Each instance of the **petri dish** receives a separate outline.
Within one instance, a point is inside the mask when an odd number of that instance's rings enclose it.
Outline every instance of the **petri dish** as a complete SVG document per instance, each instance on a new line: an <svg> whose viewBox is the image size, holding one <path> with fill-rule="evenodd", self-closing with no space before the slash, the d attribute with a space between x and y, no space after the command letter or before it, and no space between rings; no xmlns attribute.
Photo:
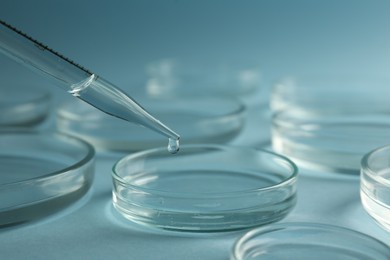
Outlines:
<svg viewBox="0 0 390 260"><path fill-rule="evenodd" d="M334 77L324 78L311 77L307 79L290 79L276 85L271 94L272 122L272 145L275 151L293 159L299 166L331 172L358 175L360 168L360 161L365 153L388 142L390 135L388 129L390 125L390 118L386 98L390 92L390 81L374 79L370 80L359 80Z"/></svg>
<svg viewBox="0 0 390 260"><path fill-rule="evenodd" d="M360 191L362 203L365 209L381 227L390 232L390 146L383 146L370 152L363 157L361 164L361 178Z"/></svg>
<svg viewBox="0 0 390 260"><path fill-rule="evenodd" d="M7 127L34 126L42 122L48 116L49 112L51 96L49 92L42 88L22 85L20 86L12 86L6 85L0 87L0 127Z"/></svg>
<svg viewBox="0 0 390 260"><path fill-rule="evenodd" d="M213 144L205 145L183 145L180 152L174 155L169 154L165 148L157 148L129 155L118 161L113 168L113 204L119 213L129 220L147 226L170 230L193 232L214 232L235 230L267 224L284 218L296 204L296 188L297 168L289 159L271 152L247 148Z"/></svg>
<svg viewBox="0 0 390 260"><path fill-rule="evenodd" d="M166 124L172 129L181 135L181 144L187 144L207 142L216 143L226 143L234 139L241 131L244 125L245 117L245 107L239 101L231 99L201 98L203 99L157 100L149 100L142 103L152 115ZM135 124L109 116L94 108L78 100L73 100L59 108L57 115L57 129L61 132L82 138L95 146L98 150L105 150L127 152L133 152L167 145L167 140L157 133Z"/></svg>
<svg viewBox="0 0 390 260"><path fill-rule="evenodd" d="M41 218L64 208L83 196L91 186L94 170L94 150L91 145L77 138L55 133L17 132L9 132L1 131L0 137L0 227L13 225Z"/></svg>
<svg viewBox="0 0 390 260"><path fill-rule="evenodd" d="M236 241L231 252L231 260L257 259L266 260L286 259L297 260L311 259L322 260L336 259L341 260L365 260L369 259L376 260L389 259L390 249L387 245L367 235L345 228L322 224L308 223L280 223L251 230Z"/></svg>
<svg viewBox="0 0 390 260"><path fill-rule="evenodd" d="M272 118L272 146L275 151L293 159L296 163L302 167L337 173L358 175L360 167L360 160L366 152L384 144L389 140L390 136L390 117L384 114L373 114L340 116L334 115L330 115L326 117L315 117L309 116L293 110L275 113Z"/></svg>
<svg viewBox="0 0 390 260"><path fill-rule="evenodd" d="M159 60L149 63L146 67L147 80L145 86L146 93L152 97L165 99L164 98L201 97L233 97L242 99L247 97L253 95L261 89L262 83L262 73L257 62L245 61L247 62L223 62L225 61L211 62L208 59L206 63L194 60L190 60L174 58L168 58Z"/></svg>
<svg viewBox="0 0 390 260"><path fill-rule="evenodd" d="M279 111L290 110L299 111L307 115L319 116L336 115L363 114L368 113L384 113L389 111L386 97L390 95L390 78L382 77L347 75L314 75L300 75L283 78L272 87L270 100L270 104L272 111Z"/></svg>

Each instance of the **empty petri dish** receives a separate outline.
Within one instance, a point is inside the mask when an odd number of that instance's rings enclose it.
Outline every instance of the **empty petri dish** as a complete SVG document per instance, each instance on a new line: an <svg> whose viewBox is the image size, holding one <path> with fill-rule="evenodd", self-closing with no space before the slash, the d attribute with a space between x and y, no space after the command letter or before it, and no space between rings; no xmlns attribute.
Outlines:
<svg viewBox="0 0 390 260"><path fill-rule="evenodd" d="M247 148L212 144L208 145L183 145L180 152L174 155L169 154L165 148L152 149L129 155L118 161L113 168L113 203L118 212L131 221L145 225L170 230L196 232L211 232L235 230L262 225L279 220L286 216L296 203L296 187L297 169L292 161L286 158L271 152Z"/></svg>
<svg viewBox="0 0 390 260"><path fill-rule="evenodd" d="M384 146L370 152L363 157L361 164L361 180L360 191L362 203L366 211L385 229L390 232L390 146Z"/></svg>
<svg viewBox="0 0 390 260"><path fill-rule="evenodd" d="M91 145L77 138L54 133L16 132L7 132L1 131L0 137L0 227L17 224L43 217L55 212L69 205L86 193L90 186L93 178L94 158L94 150Z"/></svg>
<svg viewBox="0 0 390 260"><path fill-rule="evenodd" d="M0 87L0 127L34 126L40 123L48 116L51 96L49 92L43 88L28 86L10 86L6 85Z"/></svg>
<svg viewBox="0 0 390 260"><path fill-rule="evenodd" d="M226 96L238 98L243 98L247 96L252 95L259 90L262 84L262 72L259 67L258 63L248 62L243 63L237 62L233 63L220 61L211 63L208 59L206 63L173 58L168 58L149 63L146 68L148 78L145 85L145 89L148 95L157 98L170 98L175 97L181 98L186 96L192 98L195 96L201 97L218 96L216 97Z"/></svg>
<svg viewBox="0 0 390 260"><path fill-rule="evenodd" d="M244 125L245 117L245 107L238 101L230 99L221 99L209 98L211 99L189 100L184 99L176 100L150 100L146 102L141 102L149 112L159 120L181 135L181 140L183 144L199 143L205 142L218 143L226 143L234 139L241 131ZM75 136L79 137L93 144L96 148L101 150L124 151L129 152L142 150L150 148L166 146L167 140L159 134L155 132L132 123L109 116L83 102L77 100L73 100L69 103L65 103L58 111L57 116L57 127L59 131Z"/></svg>
<svg viewBox="0 0 390 260"><path fill-rule="evenodd" d="M371 80L373 81L344 80L337 78L317 78L308 80L287 80L277 85L272 91L271 105L273 113L272 122L272 144L275 151L289 157L302 167L341 173L359 174L360 160L366 152L384 144L389 140L390 136L388 129L390 125L389 109L387 103L386 98L390 92L389 84L385 81Z"/></svg>
<svg viewBox="0 0 390 260"><path fill-rule="evenodd" d="M337 116L335 115L330 115L326 117L313 117L294 111L283 111L273 115L272 122L272 146L275 151L291 158L300 166L315 169L339 173L358 175L360 167L360 160L366 152L386 143L390 137L390 133L388 130L390 126L390 117L383 114Z"/></svg>
<svg viewBox="0 0 390 260"><path fill-rule="evenodd" d="M322 260L336 259L341 260L364 260L369 259L381 260L389 259L390 249L387 245L367 235L348 229L324 224L304 223L279 223L264 227L257 228L248 232L236 241L231 252L231 260L257 259L266 260L286 259L297 260L311 259Z"/></svg>
<svg viewBox="0 0 390 260"><path fill-rule="evenodd" d="M387 104L387 98L390 94L390 78L374 77L357 77L354 75L310 75L300 76L286 77L277 82L272 88L270 101L271 111L279 111L290 110L299 111L304 114L318 116L359 114L372 113L384 113L389 111Z"/></svg>

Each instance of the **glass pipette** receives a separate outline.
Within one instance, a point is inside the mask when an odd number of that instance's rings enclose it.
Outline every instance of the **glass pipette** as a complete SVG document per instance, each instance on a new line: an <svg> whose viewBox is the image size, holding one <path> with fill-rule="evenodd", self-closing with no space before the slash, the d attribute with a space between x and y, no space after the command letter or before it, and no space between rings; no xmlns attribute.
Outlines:
<svg viewBox="0 0 390 260"><path fill-rule="evenodd" d="M125 120L130 122L139 124L149 128L169 138L168 149L172 154L179 150L179 142L180 136L150 114L146 110L127 94L109 82L43 44L39 42L0 19L1 26L0 31L0 51L17 62L30 68L55 80L59 86L66 90L74 96L79 98L100 110L108 114Z"/></svg>

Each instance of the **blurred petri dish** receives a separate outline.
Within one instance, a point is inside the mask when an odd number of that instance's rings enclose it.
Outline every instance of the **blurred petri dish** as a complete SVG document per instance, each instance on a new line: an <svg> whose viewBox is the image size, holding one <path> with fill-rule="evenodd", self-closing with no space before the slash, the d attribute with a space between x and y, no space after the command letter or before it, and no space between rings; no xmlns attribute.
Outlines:
<svg viewBox="0 0 390 260"><path fill-rule="evenodd" d="M131 221L144 225L170 230L193 232L214 232L235 230L267 224L281 219L287 215L296 203L296 187L297 169L293 162L284 157L267 151L238 147L215 145L183 145L180 152L174 155L169 154L165 148L153 149L129 155L118 161L113 168L113 203L118 212Z"/></svg>
<svg viewBox="0 0 390 260"><path fill-rule="evenodd" d="M365 260L369 259L376 260L389 259L390 249L387 245L367 235L348 229L324 224L304 223L281 223L255 229L248 232L236 241L231 252L231 260L238 260L251 259L272 260L280 259L303 260L307 259L326 260L332 259L343 260Z"/></svg>
<svg viewBox="0 0 390 260"><path fill-rule="evenodd" d="M152 62L146 66L146 70L148 77L146 82L145 89L148 95L156 98L189 97L199 96L203 97L218 96L242 98L252 95L259 90L262 84L262 73L257 62L256 63L250 62L235 62L235 63L219 61L210 63L208 59L206 63L173 58L168 58Z"/></svg>
<svg viewBox="0 0 390 260"><path fill-rule="evenodd" d="M295 76L283 78L273 86L271 93L270 104L272 111L276 112L280 111L291 110L298 111L303 114L310 116L347 115L354 114L377 113L386 113L390 110L387 104L387 98L390 94L390 78L374 77L357 77L353 75L307 75L305 76Z"/></svg>
<svg viewBox="0 0 390 260"><path fill-rule="evenodd" d="M52 133L18 132L7 132L1 131L0 137L0 227L18 224L40 218L56 212L69 205L84 195L89 188L93 179L94 163L94 150L92 146L78 138Z"/></svg>
<svg viewBox="0 0 390 260"><path fill-rule="evenodd" d="M159 120L181 135L181 144L187 144L207 142L216 143L226 143L234 139L241 131L244 125L245 117L245 107L238 101L230 99L221 99L209 98L211 99L189 100L184 99L176 100L149 100L145 102L141 102L149 112ZM155 132L132 123L109 116L94 108L78 100L72 100L72 102L65 104L59 108L57 115L57 127L59 131L82 138L95 146L98 150L106 150L128 152L132 152L152 148L166 146L168 141L159 134Z"/></svg>
<svg viewBox="0 0 390 260"><path fill-rule="evenodd" d="M361 164L361 180L360 191L362 203L366 211L385 229L390 232L390 146L383 146L385 147L378 148L370 152L363 157Z"/></svg>
<svg viewBox="0 0 390 260"><path fill-rule="evenodd" d="M6 85L0 87L0 127L34 126L40 123L48 116L49 112L51 96L49 92L42 88L30 86L10 86Z"/></svg>
<svg viewBox="0 0 390 260"><path fill-rule="evenodd" d="M272 92L271 105L273 114L272 121L272 144L275 151L291 158L300 166L315 169L339 173L345 173L359 175L360 161L366 152L387 143L390 137L389 127L390 123L389 109L386 98L390 93L390 82L375 80L367 81L345 80L337 78L309 78L301 81L290 79L276 85Z"/></svg>
<svg viewBox="0 0 390 260"><path fill-rule="evenodd" d="M272 146L275 151L289 157L302 167L346 174L358 175L360 167L360 160L366 152L382 145L388 141L390 137L390 118L386 115L375 114L369 115L358 115L340 116L332 115L325 117L308 117L307 115L292 111L285 111L273 115L272 124Z"/></svg>

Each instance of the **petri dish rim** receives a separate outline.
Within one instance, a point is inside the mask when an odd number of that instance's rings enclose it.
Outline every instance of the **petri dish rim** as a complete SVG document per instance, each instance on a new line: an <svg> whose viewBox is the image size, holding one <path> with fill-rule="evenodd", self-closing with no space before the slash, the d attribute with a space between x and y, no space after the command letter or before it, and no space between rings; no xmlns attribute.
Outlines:
<svg viewBox="0 0 390 260"><path fill-rule="evenodd" d="M341 104L333 100L335 95L341 95L344 97L352 92L361 94L366 93L365 98L367 98L367 90L372 91L372 88L367 88L367 86L373 86L374 89L388 90L388 86L390 82L390 77L386 75L359 75L339 73L312 73L306 74L291 75L287 75L278 80L273 84L272 91L271 104L274 103L271 107L274 112L288 108L313 109L317 109L318 99L323 100L326 94L325 99L326 103ZM360 101L359 105L353 99L347 99L343 101L349 105L354 104L355 108L363 107Z"/></svg>
<svg viewBox="0 0 390 260"><path fill-rule="evenodd" d="M95 151L94 147L87 142L79 138L65 134L55 133L41 133L34 131L30 131L16 130L16 132L6 131L0 130L0 134L23 135L38 135L42 134L55 136L64 139L64 138L72 140L72 142L76 142L83 145L88 151L86 155L80 160L75 163L60 170L54 171L46 175L42 175L37 177L27 179L19 181L12 182L0 185L3 187L10 185L17 185L22 183L25 184L31 183L35 181L42 181L49 178L52 178L53 176L58 177L62 174L66 174L70 171L75 170L86 164L92 160L93 160L95 155Z"/></svg>
<svg viewBox="0 0 390 260"><path fill-rule="evenodd" d="M353 237L357 237L369 239L376 244L382 246L380 247L385 248L390 252L389 246L380 240L375 238L371 236L358 231L343 227L332 225L319 223L299 222L285 222L283 223L278 223L267 226L262 226L251 230L247 232L236 240L233 245L231 251L231 256L230 254L232 260L240 260L245 252L246 251L242 252L244 245L252 239L258 236L265 235L274 231L285 230L290 228L297 229L302 229L321 230L326 231L347 233ZM259 246L257 242L255 246Z"/></svg>
<svg viewBox="0 0 390 260"><path fill-rule="evenodd" d="M115 163L112 168L112 175L115 180L119 182L126 187L132 188L146 192L156 194L166 195L174 197L185 197L187 198L196 197L200 195L204 195L203 193L189 192L184 193L182 192L174 192L164 191L157 189L147 188L136 185L131 184L118 175L116 168L125 161L133 160L140 157L155 153L167 153L165 146L164 148L155 148L139 152L126 156ZM215 197L238 196L243 194L254 193L276 189L280 188L282 186L287 185L297 180L298 172L298 168L294 162L288 158L282 155L269 151L263 149L259 149L249 148L250 150L254 151L268 154L274 156L282 161L291 168L291 172L289 176L278 183L268 187L244 190L237 191L223 192L213 192L207 193L207 196L215 198ZM223 150L230 149L239 149L243 147L235 146L229 146L214 144L209 145L195 144L190 145L182 145L180 149L219 149Z"/></svg>
<svg viewBox="0 0 390 260"><path fill-rule="evenodd" d="M284 129L291 129L295 130L306 131L305 126L308 124L312 125L320 123L328 123L332 125L337 125L341 122L347 125L352 122L356 125L356 121L361 125L367 124L367 122L360 122L359 115L349 115L352 120L347 122L345 116L341 115L330 115L330 118L320 118L313 116L305 117L307 118L301 117L308 115L301 114L299 110L282 110L273 113L271 118L273 127L281 127ZM374 121L370 122L378 126L383 126L388 127L390 124L390 119L388 122L384 122L379 123ZM321 136L339 138L344 137L341 135L333 135L321 132ZM372 114L363 114L363 116L367 116Z"/></svg>
<svg viewBox="0 0 390 260"><path fill-rule="evenodd" d="M361 167L362 174L366 175L370 177L379 183L383 184L389 187L390 187L390 180L386 179L379 175L377 175L377 172L370 167L370 165L369 160L379 152L390 149L390 145L386 145L381 147L380 147L371 151L364 155L362 159L361 160Z"/></svg>

